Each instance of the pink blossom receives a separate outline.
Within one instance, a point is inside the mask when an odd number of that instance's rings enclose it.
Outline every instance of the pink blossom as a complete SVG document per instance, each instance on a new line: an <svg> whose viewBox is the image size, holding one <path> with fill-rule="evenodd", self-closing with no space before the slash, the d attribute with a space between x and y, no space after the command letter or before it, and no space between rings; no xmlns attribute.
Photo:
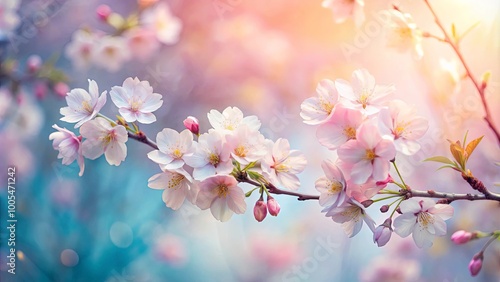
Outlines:
<svg viewBox="0 0 500 282"><path fill-rule="evenodd" d="M151 30L139 27L135 27L126 31L124 35L127 41L132 57L136 58L143 62L148 60L158 51L161 46L159 42L156 37L155 33Z"/></svg>
<svg viewBox="0 0 500 282"><path fill-rule="evenodd" d="M98 40L98 36L90 31L84 30L78 30L73 33L72 40L65 48L65 55L72 61L73 65L80 69L85 69L90 66L94 59L95 50L95 46Z"/></svg>
<svg viewBox="0 0 500 282"><path fill-rule="evenodd" d="M59 151L58 158L62 158L62 164L67 165L72 164L76 159L80 169L79 176L83 176L85 166L84 163L84 159L82 151L82 147L81 138L77 137L74 133L70 131L65 128L62 128L56 125L51 126L58 131L54 132L49 135L49 140L53 140L53 148Z"/></svg>
<svg viewBox="0 0 500 282"><path fill-rule="evenodd" d="M315 186L316 190L320 191L319 201L320 206L336 207L344 202L346 198L346 182L343 174L339 167L330 161L327 160L322 163L322 168L325 175L317 180L316 179Z"/></svg>
<svg viewBox="0 0 500 282"><path fill-rule="evenodd" d="M381 110L379 116L379 124L382 134L386 134L393 137L396 150L406 155L413 155L420 149L420 145L415 141L424 135L428 128L428 121L424 118L416 115L416 110L400 100L394 100L389 103L388 107Z"/></svg>
<svg viewBox="0 0 500 282"><path fill-rule="evenodd" d="M243 113L239 108L235 107L228 107L221 113L216 110L211 110L207 115L209 121L211 125L214 129L218 131L222 131L226 133L231 132L237 130L241 126L248 126L252 130L258 131L260 129L261 123L257 117L253 115L244 117Z"/></svg>
<svg viewBox="0 0 500 282"><path fill-rule="evenodd" d="M337 105L336 109L329 122L320 125L316 133L319 142L324 146L331 150L335 150L350 140L356 139L356 134L357 130L362 123L364 119L362 112L355 109L349 109L342 105Z"/></svg>
<svg viewBox="0 0 500 282"><path fill-rule="evenodd" d="M89 80L89 92L80 88L72 89L65 98L69 107L64 107L60 109L60 113L65 116L60 120L72 123L76 123L75 128L77 128L95 117L99 112L106 102L106 95L107 91L102 92L100 97L97 83L93 80Z"/></svg>
<svg viewBox="0 0 500 282"><path fill-rule="evenodd" d="M436 204L433 200L425 198L421 199L412 198L401 202L400 209L403 214L396 218L394 222L395 232L402 237L406 237L411 234L417 246L421 248L424 247L430 247L435 236L444 236L446 233L446 220L452 217L454 211L452 206L443 204Z"/></svg>
<svg viewBox="0 0 500 282"><path fill-rule="evenodd" d="M351 172L351 180L356 184L363 184L371 177L376 181L384 180L388 177L390 165L390 161L395 158L396 153L393 141L385 137L382 137L376 125L372 121L367 121L361 125L356 135L356 140L351 140L338 149L338 155L340 160L353 165Z"/></svg>
<svg viewBox="0 0 500 282"><path fill-rule="evenodd" d="M387 282L415 282L420 281L419 279L421 270L419 262L416 260L390 255L380 256L369 262L360 274L360 282L380 282L382 281Z"/></svg>
<svg viewBox="0 0 500 282"><path fill-rule="evenodd" d="M97 15L100 20L106 22L108 18L111 14L112 12L111 8L108 5L102 4L97 7L96 12Z"/></svg>
<svg viewBox="0 0 500 282"><path fill-rule="evenodd" d="M415 57L419 59L423 56L422 41L423 38L422 31L418 28L411 15L407 13L403 13L398 10L393 9L389 11L390 17L388 24L385 25L386 29L387 46L395 49L400 52L405 52L411 50Z"/></svg>
<svg viewBox="0 0 500 282"><path fill-rule="evenodd" d="M85 157L93 160L104 154L107 161L110 165L118 166L121 162L125 160L127 153L127 148L125 143L128 139L127 130L121 125L114 126L107 120L101 117L96 117L98 118L85 123L80 129L80 134L86 139L83 143L83 154Z"/></svg>
<svg viewBox="0 0 500 282"><path fill-rule="evenodd" d="M233 213L239 214L243 214L246 209L245 195L242 189L238 186L238 182L233 176L225 175L214 175L203 180L199 185L200 190L196 201L196 205L203 210L210 208L213 216L218 220L223 222L229 220Z"/></svg>
<svg viewBox="0 0 500 282"><path fill-rule="evenodd" d="M142 13L140 21L145 27L151 30L155 33L158 40L159 41L165 44L174 44L178 42L180 34L182 27L182 23L180 19L171 14L171 11L166 3L163 2L147 9Z"/></svg>
<svg viewBox="0 0 500 282"><path fill-rule="evenodd" d="M335 85L338 91L339 95L345 98L353 108L362 110L365 114L370 115L377 113L386 100L388 95L392 94L395 90L394 85L376 85L374 77L365 69L358 69L353 72L351 82L350 83L342 79L338 79L335 81Z"/></svg>
<svg viewBox="0 0 500 282"><path fill-rule="evenodd" d="M332 217L332 220L338 223L341 223L344 230L349 237L353 237L360 231L364 221L370 229L370 230L374 231L375 227L374 228L375 221L365 212L364 207L360 203L353 199L349 199L337 207L333 206L327 211L326 216L328 217Z"/></svg>
<svg viewBox="0 0 500 282"><path fill-rule="evenodd" d="M357 184L350 180L347 181L347 185L346 192L347 196L356 199L359 203L370 199L387 185L381 185L377 182L372 179L374 178L369 178L365 183L361 184Z"/></svg>
<svg viewBox="0 0 500 282"><path fill-rule="evenodd" d="M55 93L56 94L61 97L66 97L69 91L70 91L69 87L66 83L62 82L58 82L53 86L53 90Z"/></svg>
<svg viewBox="0 0 500 282"><path fill-rule="evenodd" d="M231 156L242 165L246 165L252 162L258 161L267 153L267 149L265 144L265 140L264 136L257 131L252 129L247 126L241 126L232 134L226 136L227 145L231 151Z"/></svg>
<svg viewBox="0 0 500 282"><path fill-rule="evenodd" d="M203 134L198 138L198 142L193 145L195 149L193 154L186 156L185 160L188 165L194 168L193 177L198 180L202 180L210 176L217 174L229 174L233 169L233 165L230 156L231 149L227 146L223 136L218 131L211 131L211 132Z"/></svg>
<svg viewBox="0 0 500 282"><path fill-rule="evenodd" d="M123 64L130 59L131 55L126 39L122 37L116 36L104 36L99 39L95 45L95 51L93 54L93 63L98 66L110 72L115 72L119 70Z"/></svg>
<svg viewBox="0 0 500 282"><path fill-rule="evenodd" d="M137 77L133 79L130 77L124 81L122 86L114 86L110 92L111 99L118 108L120 113L127 122L133 122L137 121L141 123L148 124L152 123L156 121L156 117L152 112L156 111L163 103L161 94L153 93L153 89L147 81L140 81Z"/></svg>
<svg viewBox="0 0 500 282"><path fill-rule="evenodd" d="M27 65L27 68L30 73L35 73L39 71L43 63L41 57L38 55L32 55L28 57L26 65Z"/></svg>
<svg viewBox="0 0 500 282"><path fill-rule="evenodd" d="M334 19L336 23L341 23L345 22L348 18L352 17L354 20L357 27L361 26L365 19L364 10L363 12L364 4L364 0L325 0L321 3L324 8L328 8L332 10Z"/></svg>
<svg viewBox="0 0 500 282"><path fill-rule="evenodd" d="M316 89L317 95L316 97L311 97L302 102L301 107L301 111L300 116L304 119L304 123L312 125L322 124L330 120L334 112L336 106L339 101L339 95L333 81L326 79L319 81Z"/></svg>
<svg viewBox="0 0 500 282"><path fill-rule="evenodd" d="M166 205L174 210L176 210L180 208L189 194L190 186L193 180L189 174L182 168L171 170L165 170L161 173L154 175L148 179L148 187L155 189L163 189L162 198Z"/></svg>
<svg viewBox="0 0 500 282"><path fill-rule="evenodd" d="M172 129L166 128L157 134L156 140L159 150L155 150L149 153L148 154L148 158L161 165L163 169L174 169L182 167L184 164L186 157L194 153L195 148L193 146L193 136L189 130L185 130L180 133Z"/></svg>
<svg viewBox="0 0 500 282"><path fill-rule="evenodd" d="M294 190L298 189L300 185L300 181L296 175L304 170L307 163L307 161L302 153L296 150L290 150L290 145L288 140L280 138L275 142L270 151L261 161L261 167L264 174L272 183L276 183L286 188Z"/></svg>

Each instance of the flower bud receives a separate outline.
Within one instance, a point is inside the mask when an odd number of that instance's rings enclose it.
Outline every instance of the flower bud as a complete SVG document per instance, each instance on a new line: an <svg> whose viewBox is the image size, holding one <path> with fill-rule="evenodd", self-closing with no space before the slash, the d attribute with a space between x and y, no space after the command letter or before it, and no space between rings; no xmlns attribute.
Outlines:
<svg viewBox="0 0 500 282"><path fill-rule="evenodd" d="M265 203L263 200L262 195L259 200L256 203L254 207L254 215L255 219L259 222L262 222L265 218L267 214L267 208Z"/></svg>
<svg viewBox="0 0 500 282"><path fill-rule="evenodd" d="M45 83L41 82L35 84L34 89L35 97L41 100L44 99L47 93L47 86Z"/></svg>
<svg viewBox="0 0 500 282"><path fill-rule="evenodd" d="M102 21L107 22L108 18L112 12L111 8L107 5L103 4L97 7L96 11L98 18Z"/></svg>
<svg viewBox="0 0 500 282"><path fill-rule="evenodd" d="M276 216L279 214L280 210L280 206L278 202L271 196L268 196L267 202L267 206L269 210L269 212L272 216Z"/></svg>
<svg viewBox="0 0 500 282"><path fill-rule="evenodd" d="M373 200L369 199L367 200L366 200L360 203L365 207L366 208L367 208L373 204Z"/></svg>
<svg viewBox="0 0 500 282"><path fill-rule="evenodd" d="M192 116L188 116L183 122L185 127L193 133L193 134L198 135L199 135L199 123L198 119Z"/></svg>
<svg viewBox="0 0 500 282"><path fill-rule="evenodd" d="M389 218L384 221L384 223L376 228L374 233L373 236L374 243L376 242L379 247L381 247L387 244L391 237L393 231L391 226L392 222L391 218Z"/></svg>
<svg viewBox="0 0 500 282"><path fill-rule="evenodd" d="M42 63L42 59L37 55L31 55L27 60L27 68L29 73L35 73L39 70L40 70Z"/></svg>
<svg viewBox="0 0 500 282"><path fill-rule="evenodd" d="M53 86L53 90L57 95L61 97L65 97L69 91L70 90L67 84L63 82L58 82Z"/></svg>
<svg viewBox="0 0 500 282"><path fill-rule="evenodd" d="M381 206L380 210L382 213L386 213L389 209L389 205L384 205L382 206Z"/></svg>
<svg viewBox="0 0 500 282"><path fill-rule="evenodd" d="M480 252L476 254L470 262L468 268L469 266L469 270L472 276L476 276L480 271L482 267L483 258L483 254L484 253Z"/></svg>
<svg viewBox="0 0 500 282"><path fill-rule="evenodd" d="M456 245L468 243L472 238L473 237L472 233L462 230L458 230L460 231L456 231L451 237L451 239Z"/></svg>
<svg viewBox="0 0 500 282"><path fill-rule="evenodd" d="M157 3L159 1L157 0L138 0L138 4L141 9L144 9L149 7Z"/></svg>

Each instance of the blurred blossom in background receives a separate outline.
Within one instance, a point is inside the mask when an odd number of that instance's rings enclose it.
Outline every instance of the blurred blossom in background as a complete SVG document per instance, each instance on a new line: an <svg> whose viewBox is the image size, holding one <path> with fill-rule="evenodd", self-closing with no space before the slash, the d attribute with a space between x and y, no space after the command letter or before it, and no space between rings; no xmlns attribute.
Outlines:
<svg viewBox="0 0 500 282"><path fill-rule="evenodd" d="M499 181L497 163L500 158L498 144L483 119L483 109L470 81L462 79L464 71L449 47L432 39L415 39L420 46L388 48L387 15L379 11L390 9L392 2L384 0L355 1L354 7L335 7L334 1L264 0L149 1L121 0L0 0L0 61L7 57L18 61L17 68L24 69L31 54L37 54L44 62L52 60L68 79L62 84L49 82L48 87L60 95L44 95L44 89L29 82L14 90L7 84L0 84L0 166L2 225L5 221L7 167L16 166L17 238L18 257L15 276L7 274L7 249L2 247L0 254L1 281L466 281L470 279L467 266L479 245L453 246L448 236L435 239L432 249L417 249L411 238L395 238L382 248L377 247L368 228L363 228L358 236L348 240L340 225L321 214L321 208L316 201L298 202L295 198L277 195L281 208L279 216L256 222L250 209L223 224L196 207L184 205L177 212L165 207L158 190L148 189L148 179L158 166L147 159L148 147L129 140L127 158L119 167L109 166L104 159L86 160L85 174L80 178L78 164L62 165L48 138L55 122L71 130L73 125L60 122L59 108L66 106L65 93L74 88L88 89L88 78L97 81L101 92L121 84L129 76L149 81L155 92L162 95L163 106L155 112L157 122L140 128L152 138L165 127L181 131L185 117L193 116L200 120L200 131L210 128L206 115L211 109L221 110L234 105L248 115L257 115L262 123L261 132L269 139L287 138L292 146L304 153L309 165L300 176L302 193L315 194L314 181L322 175L321 162L325 159L336 160L337 155L318 145L315 128L304 124L299 114L301 101L315 94L316 84L324 78L350 80L353 70L365 68L383 85L394 84L397 91L390 99L400 99L415 107L417 115L429 119L429 130L420 141L421 149L416 155L401 158L400 169L406 180L422 190L433 189L447 192L466 193L471 188L450 170L435 171L437 166L422 165L422 159L447 153L450 140L460 140L467 129L472 137L486 136L468 166L489 188ZM500 24L499 1L444 0L432 2L447 27L453 23L461 32L480 20L480 24L461 41L462 52L478 78L486 69L492 72L487 94L494 122L500 126ZM491 230L500 226L500 216L481 217L500 213L498 204L474 202L453 202L456 214L448 223L448 231L469 228ZM438 33L433 19L421 1L402 0L398 4L422 30ZM500 247L491 247L479 278L483 281L498 281L500 277ZM115 37L110 25L121 20L139 21L142 25ZM139 8L149 9L136 18L116 18L113 13L126 17ZM115 117L110 107L104 107L104 115ZM349 11L357 18L338 19ZM1 229L2 245L9 234Z"/></svg>

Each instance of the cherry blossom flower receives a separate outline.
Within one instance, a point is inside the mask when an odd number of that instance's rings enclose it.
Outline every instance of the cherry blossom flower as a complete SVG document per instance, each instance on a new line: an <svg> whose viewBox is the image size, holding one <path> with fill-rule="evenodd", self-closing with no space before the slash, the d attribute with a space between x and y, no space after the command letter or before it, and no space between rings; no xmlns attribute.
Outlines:
<svg viewBox="0 0 500 282"><path fill-rule="evenodd" d="M362 202L370 199L386 186L383 182L375 181L370 177L365 183L361 184L356 184L351 180L347 180L347 184L346 193L348 197L351 197L361 203Z"/></svg>
<svg viewBox="0 0 500 282"><path fill-rule="evenodd" d="M237 187L238 182L233 176L225 175L214 175L203 180L199 185L200 190L196 201L196 205L203 210L210 208L213 216L218 220L223 222L229 220L233 213L239 214L243 214L246 209L245 195L242 189L238 185Z"/></svg>
<svg viewBox="0 0 500 282"><path fill-rule="evenodd" d="M98 35L86 30L78 30L73 33L71 42L66 46L65 50L65 54L72 62L75 67L79 69L87 69L92 63L94 59L95 50L95 46L98 41Z"/></svg>
<svg viewBox="0 0 500 282"><path fill-rule="evenodd" d="M124 126L120 125L113 126L109 121L101 117L98 117L93 120L86 122L80 129L80 133L86 140L82 143L83 155L87 158L94 160L104 154L107 161L110 165L118 166L121 162L125 160L127 153L127 148L125 144L128 139L127 131Z"/></svg>
<svg viewBox="0 0 500 282"><path fill-rule="evenodd" d="M193 135L189 130L185 130L180 133L172 129L166 128L157 134L156 140L159 150L155 150L149 153L148 156L151 160L161 165L162 169L176 169L182 167L184 164L186 157L194 153L193 140Z"/></svg>
<svg viewBox="0 0 500 282"><path fill-rule="evenodd" d="M378 226L375 230L373 236L373 241L377 243L378 247L381 247L387 244L391 237L393 231L392 226L392 220L393 219L389 218L385 220L383 224Z"/></svg>
<svg viewBox="0 0 500 282"><path fill-rule="evenodd" d="M401 52L405 52L411 50L416 57L416 58L420 58L423 56L422 41L422 32L417 26L413 20L412 16L407 13L403 13L397 10L393 9L389 11L390 17L389 21L387 24L386 28L387 46L395 49Z"/></svg>
<svg viewBox="0 0 500 282"><path fill-rule="evenodd" d="M17 10L19 6L20 2L19 0L3 0L0 4L0 31L5 31L3 32L9 33L15 29L21 21L17 13Z"/></svg>
<svg viewBox="0 0 500 282"><path fill-rule="evenodd" d="M328 8L332 10L334 19L336 23L341 23L345 22L348 18L352 17L354 20L357 27L361 26L365 19L364 10L363 12L364 4L364 0L325 0L321 3L324 8Z"/></svg>
<svg viewBox="0 0 500 282"><path fill-rule="evenodd" d="M353 237L360 231L364 221L373 233L375 227L375 223L373 219L365 212L364 207L360 203L353 199L349 199L337 207L333 206L327 211L326 216L328 217L332 217L332 220L338 223L341 223L344 230L349 237Z"/></svg>
<svg viewBox="0 0 500 282"><path fill-rule="evenodd" d="M124 37L112 36L102 36L97 42L95 47L95 51L93 61L94 64L105 69L110 72L115 72L119 70L123 64L125 62L129 60L131 55L127 42Z"/></svg>
<svg viewBox="0 0 500 282"><path fill-rule="evenodd" d="M371 176L375 182L387 179L390 166L390 161L395 158L396 152L393 142L389 137L382 137L376 125L371 121L367 121L361 125L356 135L356 140L351 140L338 149L338 156L342 161L353 165L350 173L353 183L358 184L364 184Z"/></svg>
<svg viewBox="0 0 500 282"><path fill-rule="evenodd" d="M421 199L412 198L401 202L400 209L403 214L396 218L394 222L395 232L402 237L408 237L411 233L416 245L420 248L432 246L432 242L435 236L444 236L446 233L446 225L445 221L453 216L454 211L452 206L443 204L436 204L433 200L425 198Z"/></svg>
<svg viewBox="0 0 500 282"><path fill-rule="evenodd" d="M202 180L210 176L217 174L229 174L233 169L233 165L230 156L230 148L225 143L224 137L218 131L212 131L199 136L198 142L195 146L194 154L185 157L186 164L194 168L193 177L198 180Z"/></svg>
<svg viewBox="0 0 500 282"><path fill-rule="evenodd" d="M156 37L156 34L152 30L136 27L125 31L124 36L128 42L128 46L133 57L138 59L143 62L147 61L154 54L158 51L161 46L159 42Z"/></svg>
<svg viewBox="0 0 500 282"><path fill-rule="evenodd" d="M106 102L106 95L107 91L102 92L100 97L97 83L93 80L89 80L89 92L80 88L72 89L65 98L69 106L60 109L60 113L65 116L60 120L72 123L76 123L75 128L79 127L83 124L92 119L97 115Z"/></svg>
<svg viewBox="0 0 500 282"><path fill-rule="evenodd" d="M56 125L51 126L58 131L54 132L49 135L49 140L53 140L53 148L59 151L58 158L62 158L62 164L67 165L72 164L76 159L80 169L79 176L83 176L85 166L84 159L82 151L82 147L81 138L77 137L74 133L70 131L65 128L62 128Z"/></svg>
<svg viewBox="0 0 500 282"><path fill-rule="evenodd" d="M343 174L341 170L333 162L326 160L321 164L322 168L325 175L317 180L316 179L315 186L316 190L320 192L319 201L320 206L332 207L337 207L345 201L346 197L346 182Z"/></svg>
<svg viewBox="0 0 500 282"><path fill-rule="evenodd" d="M419 279L421 271L419 263L417 260L404 258L392 255L388 255L384 256L381 256L369 262L360 274L360 282L378 282L382 281L389 282L399 282L403 281L408 282L415 282L420 281Z"/></svg>
<svg viewBox="0 0 500 282"><path fill-rule="evenodd" d="M304 170L307 163L305 156L300 152L296 150L290 150L290 145L288 140L280 138L275 142L270 151L261 161L261 167L265 176L267 176L272 183L277 183L288 189L294 190L298 189L300 185L300 181L296 175Z"/></svg>
<svg viewBox="0 0 500 282"><path fill-rule="evenodd" d="M263 199L262 194L261 196L254 206L254 217L258 222L262 222L265 218L267 215L267 206Z"/></svg>
<svg viewBox="0 0 500 282"><path fill-rule="evenodd" d="M348 82L342 79L338 79L334 82L339 94L350 102L345 104L357 109L361 109L365 114L370 115L377 113L386 100L388 95L393 93L396 88L392 85L376 85L374 77L365 69L358 69L353 72L351 83Z"/></svg>
<svg viewBox="0 0 500 282"><path fill-rule="evenodd" d="M333 81L325 79L318 83L316 90L318 96L314 97L311 97L302 102L301 107L301 111L300 116L304 119L304 123L312 125L315 125L324 123L331 119L336 105L339 101L339 95Z"/></svg>
<svg viewBox="0 0 500 282"><path fill-rule="evenodd" d="M252 130L256 131L260 129L261 123L255 115L244 117L242 112L239 108L235 107L228 107L221 113L216 110L211 110L207 115L209 121L211 125L214 129L219 131L228 132L237 130L240 126L245 125L249 127Z"/></svg>
<svg viewBox="0 0 500 282"><path fill-rule="evenodd" d="M331 150L334 150L347 142L356 138L356 131L363 121L364 119L362 112L355 109L349 109L342 105L338 105L330 121L319 126L316 135L320 144Z"/></svg>
<svg viewBox="0 0 500 282"><path fill-rule="evenodd" d="M389 103L388 108L381 109L379 116L379 126L382 134L387 134L393 136L396 150L406 155L414 155L420 148L420 144L415 141L424 135L428 128L428 121L424 118L416 115L416 110L400 100L394 100Z"/></svg>
<svg viewBox="0 0 500 282"><path fill-rule="evenodd" d="M148 187L155 189L163 189L162 198L166 205L174 210L179 209L189 195L190 186L193 180L191 176L182 168L171 170L165 170L161 173L153 175L152 177L148 179Z"/></svg>
<svg viewBox="0 0 500 282"><path fill-rule="evenodd" d="M257 131L252 129L247 126L241 126L231 135L226 136L227 145L231 151L231 156L242 165L246 165L252 162L257 161L263 157L267 152L266 144L264 136Z"/></svg>
<svg viewBox="0 0 500 282"><path fill-rule="evenodd" d="M139 123L149 124L156 121L156 117L152 112L157 110L163 104L162 95L153 92L153 90L148 81L140 81L137 77L133 79L130 77L124 81L122 86L114 86L110 92L111 99L118 108L120 113L127 122L133 122L137 120Z"/></svg>
<svg viewBox="0 0 500 282"><path fill-rule="evenodd" d="M166 3L161 3L144 11L141 16L140 22L147 28L155 32L157 40L165 44L174 44L178 42L180 33L182 28L182 22L176 17L172 15L170 9Z"/></svg>

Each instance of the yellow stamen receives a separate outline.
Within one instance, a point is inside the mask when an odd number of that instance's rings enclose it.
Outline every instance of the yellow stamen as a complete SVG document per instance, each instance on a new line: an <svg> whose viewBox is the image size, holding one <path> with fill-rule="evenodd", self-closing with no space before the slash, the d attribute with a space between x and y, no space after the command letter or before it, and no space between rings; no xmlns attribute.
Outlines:
<svg viewBox="0 0 500 282"><path fill-rule="evenodd" d="M210 161L208 162L214 166L217 166L219 164L220 160L219 156L217 154L211 153L209 156L208 160Z"/></svg>
<svg viewBox="0 0 500 282"><path fill-rule="evenodd" d="M434 220L435 221L433 216L427 212L420 212L417 217L420 224L421 225L425 228L430 224L434 224Z"/></svg>
<svg viewBox="0 0 500 282"><path fill-rule="evenodd" d="M234 152L237 156L242 157L246 157L246 155L248 151L245 147L246 146L240 145L234 149Z"/></svg>
<svg viewBox="0 0 500 282"><path fill-rule="evenodd" d="M182 174L177 174L173 176L168 183L167 189L168 188L175 188L179 186L180 184L185 178Z"/></svg>
<svg viewBox="0 0 500 282"><path fill-rule="evenodd" d="M183 155L179 148L177 148L173 150L172 155L174 158L178 159L182 157Z"/></svg>
<svg viewBox="0 0 500 282"><path fill-rule="evenodd" d="M93 110L91 106L88 101L87 102L86 100L82 102L82 108L87 112L90 114L94 111Z"/></svg>
<svg viewBox="0 0 500 282"><path fill-rule="evenodd" d="M347 140L356 139L356 129L355 129L352 127L347 127L342 131L344 131L344 135L349 139Z"/></svg>
<svg viewBox="0 0 500 282"><path fill-rule="evenodd" d="M365 152L365 159L369 161L373 161L377 156L373 150L371 149L367 149Z"/></svg>
<svg viewBox="0 0 500 282"><path fill-rule="evenodd" d="M219 184L217 187L217 191L219 199L220 198L226 198L229 190L230 189L226 186L228 185L223 184Z"/></svg>
<svg viewBox="0 0 500 282"><path fill-rule="evenodd" d="M337 181L332 181L334 182L330 182L330 189L329 191L333 194L337 194L341 192L343 187L343 185L341 183Z"/></svg>

